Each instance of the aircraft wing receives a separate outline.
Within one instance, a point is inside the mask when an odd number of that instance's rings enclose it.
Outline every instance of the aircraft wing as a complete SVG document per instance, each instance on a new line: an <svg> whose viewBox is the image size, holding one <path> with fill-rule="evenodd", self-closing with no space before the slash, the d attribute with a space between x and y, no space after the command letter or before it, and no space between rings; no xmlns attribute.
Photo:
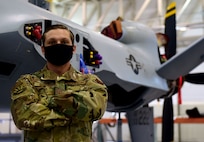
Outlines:
<svg viewBox="0 0 204 142"><path fill-rule="evenodd" d="M162 64L160 68L158 68L156 72L158 73L158 75L169 80L174 80L181 76L187 75L190 71L204 61L204 37L201 37L200 39L196 41L188 47L182 52L177 54L170 59L166 62Z"/></svg>

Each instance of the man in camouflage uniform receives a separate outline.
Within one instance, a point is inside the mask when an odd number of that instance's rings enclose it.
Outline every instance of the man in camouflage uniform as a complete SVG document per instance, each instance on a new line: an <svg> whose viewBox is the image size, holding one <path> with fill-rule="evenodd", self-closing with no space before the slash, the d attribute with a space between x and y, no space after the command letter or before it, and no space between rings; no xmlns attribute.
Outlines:
<svg viewBox="0 0 204 142"><path fill-rule="evenodd" d="M100 119L103 115L106 109L108 95L106 86L101 81L98 77L92 74L82 74L74 69L70 63L73 53L76 49L74 42L74 37L71 31L68 30L65 26L59 25L54 25L46 30L42 38L43 43L42 50L47 60L46 66L42 69L32 74L22 75L17 81L11 92L11 100L12 98L11 110L14 121L16 125L19 129L24 130L24 141L27 142L91 142L92 125L93 121Z"/></svg>

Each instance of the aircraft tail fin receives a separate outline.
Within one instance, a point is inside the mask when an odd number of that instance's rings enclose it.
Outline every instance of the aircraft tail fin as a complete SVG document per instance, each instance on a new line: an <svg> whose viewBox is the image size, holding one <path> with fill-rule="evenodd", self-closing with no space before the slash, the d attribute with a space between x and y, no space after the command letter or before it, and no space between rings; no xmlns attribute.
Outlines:
<svg viewBox="0 0 204 142"><path fill-rule="evenodd" d="M165 34L167 34L169 41L167 45L165 48L166 57L168 60L164 63L162 65L157 71L158 75L166 79L173 80L175 80L181 76L183 76L187 74L194 68L201 63L204 59L204 37L195 42L188 47L183 52L179 53L174 56L174 55L176 52L176 17L176 6L175 1L168 6L167 11L165 17Z"/></svg>
<svg viewBox="0 0 204 142"><path fill-rule="evenodd" d="M173 57L164 63L163 64L157 71L158 75L166 79L173 80L177 79L179 76L183 76L186 75L194 68L204 61L204 37L201 38L189 46L186 50L182 52L177 54Z"/></svg>

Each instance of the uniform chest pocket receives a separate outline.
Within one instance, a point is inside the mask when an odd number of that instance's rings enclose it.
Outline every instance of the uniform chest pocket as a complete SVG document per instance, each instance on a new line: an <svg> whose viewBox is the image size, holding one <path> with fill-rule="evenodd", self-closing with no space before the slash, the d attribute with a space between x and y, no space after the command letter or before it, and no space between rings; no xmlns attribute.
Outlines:
<svg viewBox="0 0 204 142"><path fill-rule="evenodd" d="M72 91L73 92L86 91L88 90L88 87L85 85L76 85L70 84L72 85L68 84L66 86L66 90Z"/></svg>
<svg viewBox="0 0 204 142"><path fill-rule="evenodd" d="M40 97L44 97L54 95L54 90L55 86L54 83L50 82L36 82L34 86L35 86L35 87L38 91Z"/></svg>

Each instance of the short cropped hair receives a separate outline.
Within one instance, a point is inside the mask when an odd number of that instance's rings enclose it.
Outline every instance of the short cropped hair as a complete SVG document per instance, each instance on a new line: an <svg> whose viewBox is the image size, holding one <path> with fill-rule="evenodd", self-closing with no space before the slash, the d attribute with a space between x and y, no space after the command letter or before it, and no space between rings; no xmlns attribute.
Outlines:
<svg viewBox="0 0 204 142"><path fill-rule="evenodd" d="M66 26L59 24L55 24L57 25L52 25L46 28L43 34L41 39L43 47L44 45L44 44L46 36L45 36L47 32L48 32L55 29L62 29L66 30L70 32L70 34L71 38L70 36L73 46L74 44L74 35L70 29L69 30Z"/></svg>

